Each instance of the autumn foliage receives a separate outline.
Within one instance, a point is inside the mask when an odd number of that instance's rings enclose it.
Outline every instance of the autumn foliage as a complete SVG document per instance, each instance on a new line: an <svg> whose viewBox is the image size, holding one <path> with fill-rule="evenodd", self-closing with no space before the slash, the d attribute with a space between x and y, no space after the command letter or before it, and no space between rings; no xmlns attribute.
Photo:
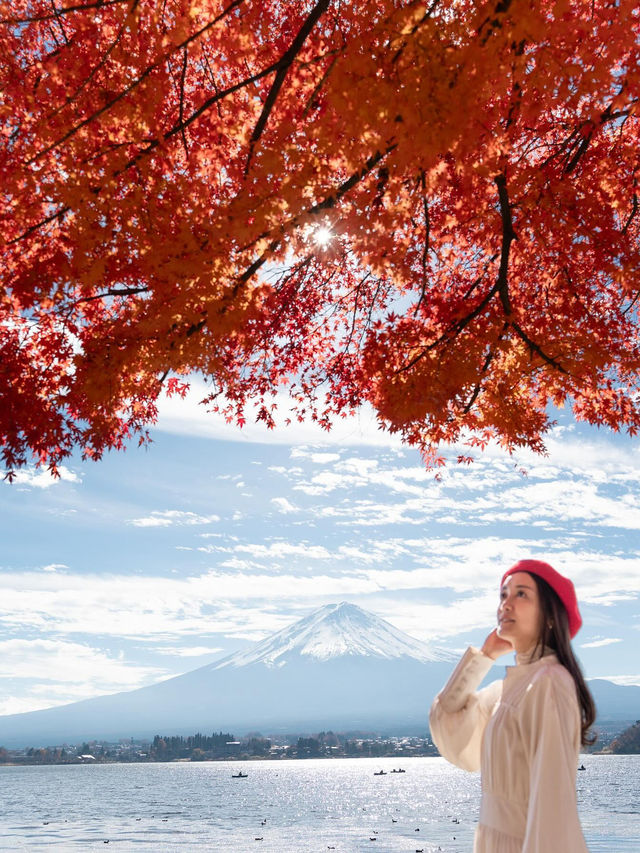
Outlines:
<svg viewBox="0 0 640 853"><path fill-rule="evenodd" d="M474 446L496 437L507 447L541 447L551 405L571 404L577 418L634 432L640 426L638 308L640 288L639 181L640 15L637 0L431 0L224 0L0 0L1 158L0 432L8 471L31 459L54 466L76 446L92 457L146 432L161 393L180 393L184 376L199 372L211 382L209 404L242 421L247 401L257 401L259 417L271 424L273 393L289 390L292 417L313 417L325 425L368 400L385 426L430 455L441 442L465 441Z"/></svg>

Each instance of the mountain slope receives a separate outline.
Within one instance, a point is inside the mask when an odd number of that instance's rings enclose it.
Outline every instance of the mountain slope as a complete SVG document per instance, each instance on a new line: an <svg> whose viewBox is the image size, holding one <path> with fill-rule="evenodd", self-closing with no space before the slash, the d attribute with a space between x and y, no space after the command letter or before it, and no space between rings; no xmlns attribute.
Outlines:
<svg viewBox="0 0 640 853"><path fill-rule="evenodd" d="M609 746L608 751L614 754L640 754L640 719L631 726L622 732Z"/></svg>

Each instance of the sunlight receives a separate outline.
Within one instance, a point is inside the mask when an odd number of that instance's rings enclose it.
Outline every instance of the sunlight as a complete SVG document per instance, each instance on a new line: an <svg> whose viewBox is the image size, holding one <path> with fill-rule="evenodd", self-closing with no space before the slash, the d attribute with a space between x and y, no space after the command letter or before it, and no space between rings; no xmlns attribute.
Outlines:
<svg viewBox="0 0 640 853"><path fill-rule="evenodd" d="M333 236L332 232L329 228L325 226L321 226L315 231L314 235L314 239L317 244L322 248L326 247L331 240Z"/></svg>

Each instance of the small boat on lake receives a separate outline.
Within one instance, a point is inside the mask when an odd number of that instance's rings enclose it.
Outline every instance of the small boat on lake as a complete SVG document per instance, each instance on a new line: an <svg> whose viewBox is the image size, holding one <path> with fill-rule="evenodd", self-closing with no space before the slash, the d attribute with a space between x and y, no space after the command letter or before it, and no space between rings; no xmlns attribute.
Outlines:
<svg viewBox="0 0 640 853"><path fill-rule="evenodd" d="M392 773L404 773L406 772L404 769L400 768L396 769L392 769L391 772Z"/></svg>
<svg viewBox="0 0 640 853"><path fill-rule="evenodd" d="M232 774L232 778L247 778L248 774L241 771L237 774Z"/></svg>
<svg viewBox="0 0 640 853"><path fill-rule="evenodd" d="M378 771L377 771L372 775L377 776L386 775L386 771L382 770Z"/></svg>

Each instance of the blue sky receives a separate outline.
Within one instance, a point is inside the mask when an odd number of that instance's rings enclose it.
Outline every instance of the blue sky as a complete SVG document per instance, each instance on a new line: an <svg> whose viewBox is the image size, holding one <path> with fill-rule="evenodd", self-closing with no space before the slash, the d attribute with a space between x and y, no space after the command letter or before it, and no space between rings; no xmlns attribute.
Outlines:
<svg viewBox="0 0 640 853"><path fill-rule="evenodd" d="M549 439L546 459L524 452L515 459L492 447L470 467L447 466L439 483L423 467L417 453L379 432L369 414L341 423L328 435L307 424L271 431L251 424L241 432L196 405L204 390L196 383L189 399L163 402L152 446L110 455L98 463L69 459L58 482L33 469L23 471L13 485L1 484L0 627L0 713L15 713L137 687L196 668L282 628L324 604L346 600L369 609L415 637L456 651L480 642L494 623L498 581L504 569L523 556L544 557L575 580L585 623L574 644L588 677L601 676L639 685L640 592L640 441L579 425L563 414Z"/></svg>

